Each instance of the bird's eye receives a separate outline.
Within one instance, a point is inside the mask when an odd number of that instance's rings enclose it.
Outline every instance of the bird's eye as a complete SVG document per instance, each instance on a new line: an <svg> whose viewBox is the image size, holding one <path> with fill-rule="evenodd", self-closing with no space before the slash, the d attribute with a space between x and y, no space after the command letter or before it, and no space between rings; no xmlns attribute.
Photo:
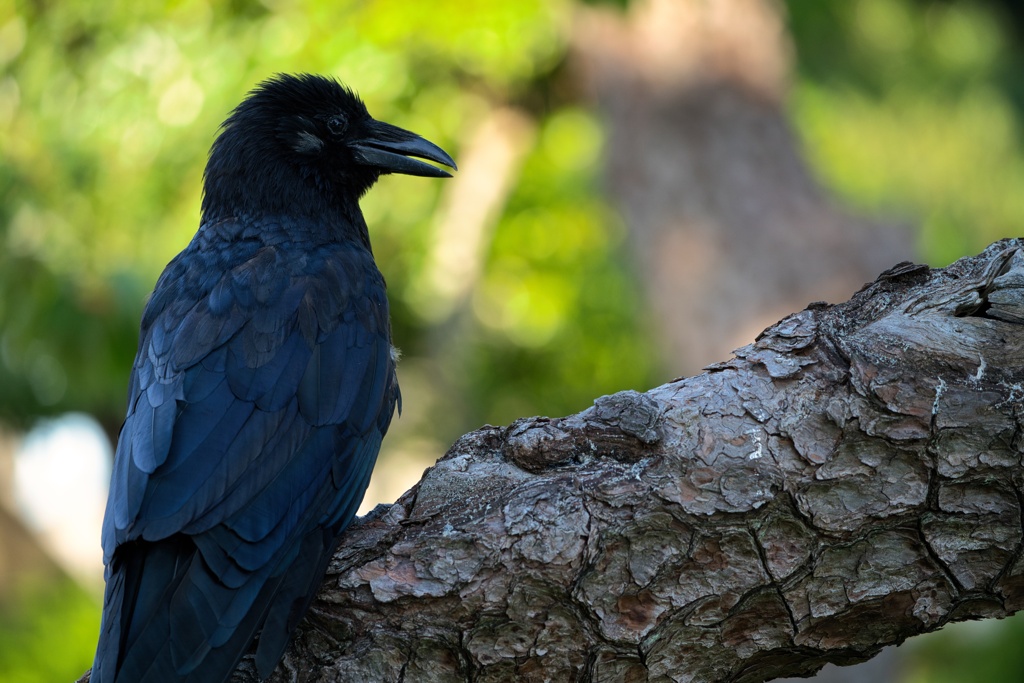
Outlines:
<svg viewBox="0 0 1024 683"><path fill-rule="evenodd" d="M328 129L333 135L338 136L342 135L347 128L348 122L345 116L339 114L330 117L327 122Z"/></svg>

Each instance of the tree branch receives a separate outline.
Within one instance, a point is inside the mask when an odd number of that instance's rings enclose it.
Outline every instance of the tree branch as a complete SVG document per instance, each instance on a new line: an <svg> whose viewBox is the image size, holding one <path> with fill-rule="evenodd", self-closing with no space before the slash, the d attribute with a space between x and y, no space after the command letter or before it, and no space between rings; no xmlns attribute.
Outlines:
<svg viewBox="0 0 1024 683"><path fill-rule="evenodd" d="M380 506L348 531L316 603L273 681L757 681L812 673L825 664L863 661L887 646L953 621L1008 616L1023 605L1021 400L1024 388L1024 240L1008 240L939 271L906 263L893 267L843 305L814 304L774 325L728 361L641 394L622 391L566 419L532 418L467 434L395 505ZM245 663L236 680L256 680Z"/></svg>

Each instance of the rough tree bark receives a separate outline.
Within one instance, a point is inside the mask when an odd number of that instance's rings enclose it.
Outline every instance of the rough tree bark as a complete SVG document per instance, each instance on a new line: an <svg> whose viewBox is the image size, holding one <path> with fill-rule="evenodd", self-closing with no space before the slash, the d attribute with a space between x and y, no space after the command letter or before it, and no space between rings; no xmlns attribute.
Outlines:
<svg viewBox="0 0 1024 683"><path fill-rule="evenodd" d="M814 672L827 662L850 663L870 658L881 648L956 620L1005 617L1024 606L1021 509L1024 497L1024 240L1005 240L939 271L903 262L840 305L813 304L779 322L727 361L644 393L626 392L601 398L587 411L564 418L527 418L506 427L488 426L462 437L413 489L391 506L380 506L348 531L310 616L306 619L273 681L639 681L753 682ZM256 680L245 662L235 680Z"/></svg>

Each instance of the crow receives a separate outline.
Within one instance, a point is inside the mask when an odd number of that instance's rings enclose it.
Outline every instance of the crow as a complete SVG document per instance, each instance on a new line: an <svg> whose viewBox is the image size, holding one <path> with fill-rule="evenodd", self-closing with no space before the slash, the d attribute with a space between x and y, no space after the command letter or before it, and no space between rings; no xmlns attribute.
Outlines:
<svg viewBox="0 0 1024 683"><path fill-rule="evenodd" d="M358 200L381 175L392 173L449 178L448 172L413 156L455 168L454 160L438 146L404 129L374 120L356 94L335 80L317 75L278 75L257 85L226 119L212 147L205 171L200 226L192 241L164 270L145 308L129 387L127 414L119 436L102 531L106 583L100 636L92 673L92 683L224 682L253 644L256 671L262 680L272 672L315 594L341 534L353 518L363 496L384 435L400 400L384 279L377 268Z"/></svg>

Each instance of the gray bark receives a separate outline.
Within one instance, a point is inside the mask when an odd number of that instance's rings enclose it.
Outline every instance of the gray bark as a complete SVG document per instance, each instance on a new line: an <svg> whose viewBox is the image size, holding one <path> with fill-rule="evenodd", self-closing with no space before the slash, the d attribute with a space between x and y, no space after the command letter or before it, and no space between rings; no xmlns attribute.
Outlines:
<svg viewBox="0 0 1024 683"><path fill-rule="evenodd" d="M505 428L487 426L460 439L415 488L390 507L380 507L348 533L314 609L275 680L374 681L759 681L814 672L827 662L848 663L870 658L879 648L958 620L1008 616L1024 603L1021 520L1024 374L1024 242L1007 241L940 271L902 263L839 306L814 305L779 322L728 361L644 393L626 392L598 399L592 408L567 418L524 418Z"/></svg>
<svg viewBox="0 0 1024 683"><path fill-rule="evenodd" d="M348 531L312 610L273 681L641 681L752 682L813 673L825 664L864 661L886 646L957 620L1005 617L1024 605L1021 508L1024 483L1021 399L1024 387L1024 240L1007 240L941 270L901 263L840 305L815 304L780 321L728 361L648 391L605 396L584 412L564 418L531 418L467 434L394 505L380 506ZM256 680L245 663L236 680Z"/></svg>

